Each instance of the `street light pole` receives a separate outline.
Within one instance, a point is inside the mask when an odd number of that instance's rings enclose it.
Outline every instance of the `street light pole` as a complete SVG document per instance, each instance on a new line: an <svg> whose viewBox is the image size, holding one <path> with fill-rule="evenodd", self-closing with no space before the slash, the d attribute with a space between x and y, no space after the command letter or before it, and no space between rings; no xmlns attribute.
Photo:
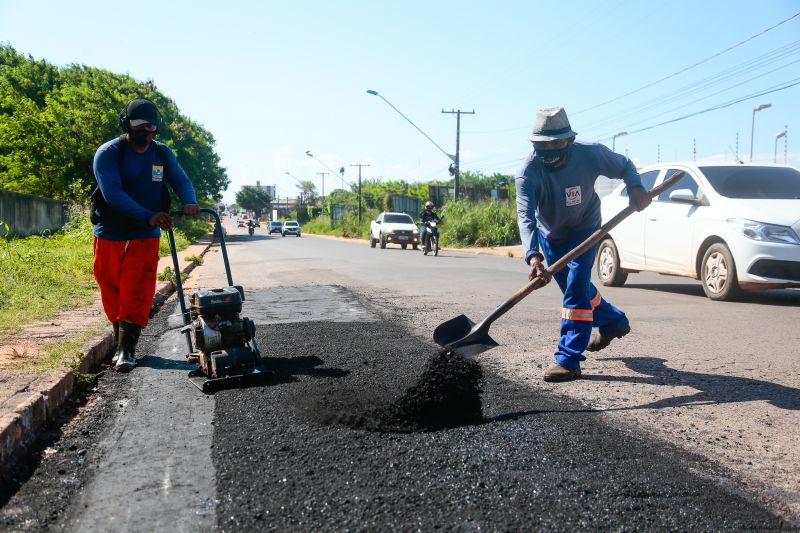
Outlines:
<svg viewBox="0 0 800 533"><path fill-rule="evenodd" d="M778 140L786 136L786 130L776 133L775 140L774 161L772 162L777 163L777 150Z"/></svg>
<svg viewBox="0 0 800 533"><path fill-rule="evenodd" d="M332 169L327 165L311 153L310 150L308 150L305 152L307 156L311 157L321 164L335 175L337 172ZM345 189L344 171L345 171L344 167L340 167L338 174L340 174L343 189Z"/></svg>
<svg viewBox="0 0 800 533"><path fill-rule="evenodd" d="M455 163L455 156L449 154L423 131L398 109L385 98L375 90L367 90L366 93L379 97L406 120L445 155L449 158Z"/></svg>
<svg viewBox="0 0 800 533"><path fill-rule="evenodd" d="M615 151L615 144L616 138L627 135L629 133L626 131L622 131L624 132L619 132L613 135L612 140L612 152Z"/></svg>
<svg viewBox="0 0 800 533"><path fill-rule="evenodd" d="M324 188L325 175L330 174L327 172L317 172L317 174L321 176L322 188L321 190L323 215L324 217L325 211L325 186Z"/></svg>
<svg viewBox="0 0 800 533"><path fill-rule="evenodd" d="M299 197L300 203L298 207L298 212L301 207L302 207L303 201L303 192L302 187L303 185L301 181L293 175L287 171L284 173L289 176L296 180L301 187ZM288 203L288 197L287 199L287 205Z"/></svg>
<svg viewBox="0 0 800 533"><path fill-rule="evenodd" d="M751 129L751 137L750 156L749 161L752 162L753 156L754 127L754 121L756 112L760 111L767 108L771 107L771 104L760 104L754 107L752 114Z"/></svg>

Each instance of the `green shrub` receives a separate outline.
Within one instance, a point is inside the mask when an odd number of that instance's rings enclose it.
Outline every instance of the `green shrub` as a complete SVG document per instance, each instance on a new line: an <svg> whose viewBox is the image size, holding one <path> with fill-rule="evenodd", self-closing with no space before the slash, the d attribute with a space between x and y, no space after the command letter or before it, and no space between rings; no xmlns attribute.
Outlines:
<svg viewBox="0 0 800 533"><path fill-rule="evenodd" d="M447 202L439 214L445 220L440 229L442 246L457 247L487 247L514 245L521 243L517 222L517 215L515 205L511 202L499 202L490 200L474 203L463 200Z"/></svg>

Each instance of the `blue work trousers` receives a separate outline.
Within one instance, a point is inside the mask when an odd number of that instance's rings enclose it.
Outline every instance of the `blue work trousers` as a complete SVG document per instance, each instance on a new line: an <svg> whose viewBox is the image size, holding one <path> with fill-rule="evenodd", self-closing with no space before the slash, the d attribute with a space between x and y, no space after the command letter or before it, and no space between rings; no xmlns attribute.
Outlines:
<svg viewBox="0 0 800 533"><path fill-rule="evenodd" d="M606 301L591 282L591 273L597 246L593 246L554 275L555 279L564 295L560 339L554 356L556 363L571 369L580 368L580 362L587 359L583 354L590 340L592 327L596 327L604 334L611 334L628 326L628 320L623 312ZM539 235L540 248L547 261L548 265L552 265L568 252L575 248L593 233L596 228L574 232L569 238L561 241L551 241Z"/></svg>

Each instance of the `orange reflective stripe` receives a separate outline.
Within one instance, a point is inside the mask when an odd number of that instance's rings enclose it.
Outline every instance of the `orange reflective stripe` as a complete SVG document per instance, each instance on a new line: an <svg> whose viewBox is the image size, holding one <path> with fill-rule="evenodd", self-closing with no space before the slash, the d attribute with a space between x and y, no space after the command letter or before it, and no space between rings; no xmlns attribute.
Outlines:
<svg viewBox="0 0 800 533"><path fill-rule="evenodd" d="M602 300L600 293L598 292L594 298L592 299L590 303L593 311L595 309L601 304Z"/></svg>
<svg viewBox="0 0 800 533"><path fill-rule="evenodd" d="M593 314L592 310L562 308L562 318L564 319L578 321L593 321Z"/></svg>

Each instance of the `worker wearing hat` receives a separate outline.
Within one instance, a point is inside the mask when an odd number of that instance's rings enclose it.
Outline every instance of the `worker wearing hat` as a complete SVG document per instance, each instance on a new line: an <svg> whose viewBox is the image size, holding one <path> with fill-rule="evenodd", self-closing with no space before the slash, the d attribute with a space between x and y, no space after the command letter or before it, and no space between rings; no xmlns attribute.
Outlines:
<svg viewBox="0 0 800 533"><path fill-rule="evenodd" d="M95 154L93 166L102 201L92 214L94 225L94 276L100 288L104 311L114 327L117 345L113 361L115 370L128 371L136 366L136 348L142 328L147 325L156 283L160 230L170 230L173 224L168 205L169 195L162 183L167 182L179 197L184 215L197 215L199 210L193 186L171 150L165 145L154 141L154 137L162 128L161 115L153 102L138 97L126 105L120 116L120 126L125 134L100 146Z"/></svg>
<svg viewBox="0 0 800 533"><path fill-rule="evenodd" d="M545 269L544 261L551 265L590 236L601 225L600 200L594 189L596 179L600 176L624 180L627 187L630 204L640 211L649 205L650 199L633 164L628 158L613 152L602 144L575 142L576 133L572 129L564 109L559 106L538 110L530 139L534 148L516 177L518 221L526 262L530 267L529 280L539 277L549 283L550 275ZM568 381L581 376L580 363L585 360L584 351L595 351L605 348L614 339L630 333L629 321L625 314L602 297L590 280L596 249L595 245L553 276L563 293L561 333L553 363L544 374L544 381Z"/></svg>

